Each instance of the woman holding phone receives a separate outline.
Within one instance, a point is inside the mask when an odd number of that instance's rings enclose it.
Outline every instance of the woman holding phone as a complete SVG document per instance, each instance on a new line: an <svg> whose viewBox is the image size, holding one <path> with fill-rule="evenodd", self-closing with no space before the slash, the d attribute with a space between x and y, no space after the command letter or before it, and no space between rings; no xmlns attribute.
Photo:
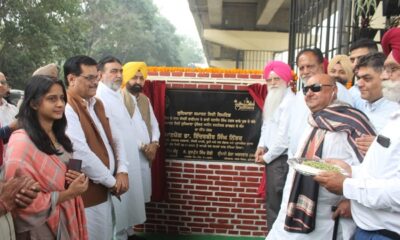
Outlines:
<svg viewBox="0 0 400 240"><path fill-rule="evenodd" d="M5 161L5 179L11 179L17 171L32 178L40 184L41 191L27 208L13 210L13 215L17 239L88 239L83 203L80 195L88 189L88 179L85 175L75 171L67 170L67 165L71 157L72 149L72 143L65 133L67 123L64 111L67 97L65 88L62 82L42 75L38 75L31 78L25 89L24 99L18 115L18 123L21 128L13 133L8 144Z"/></svg>

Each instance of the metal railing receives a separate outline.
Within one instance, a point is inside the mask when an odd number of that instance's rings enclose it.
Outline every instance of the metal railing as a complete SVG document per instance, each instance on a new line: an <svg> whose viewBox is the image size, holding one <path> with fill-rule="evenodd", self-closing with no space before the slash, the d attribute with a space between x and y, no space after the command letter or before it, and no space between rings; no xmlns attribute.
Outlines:
<svg viewBox="0 0 400 240"><path fill-rule="evenodd" d="M353 1L349 0L291 0L290 14L289 51L289 63L293 68L295 65L295 58L298 52L305 48L319 48L328 59L337 54L343 53L347 54L349 46L351 42L351 35L355 21L353 12L354 7Z"/></svg>
<svg viewBox="0 0 400 240"><path fill-rule="evenodd" d="M269 51L251 50L239 50L237 55L236 64L236 68L241 69L263 70L267 62L274 59L274 52Z"/></svg>

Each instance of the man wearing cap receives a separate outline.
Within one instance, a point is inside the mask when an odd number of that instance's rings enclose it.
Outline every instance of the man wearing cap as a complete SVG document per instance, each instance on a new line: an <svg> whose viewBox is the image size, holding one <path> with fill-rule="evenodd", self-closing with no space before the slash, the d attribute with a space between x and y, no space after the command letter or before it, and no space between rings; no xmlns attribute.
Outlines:
<svg viewBox="0 0 400 240"><path fill-rule="evenodd" d="M336 55L329 61L328 68L328 75L332 76L337 82L342 84L344 87L349 82L351 82L354 76L353 72L352 65L348 56L346 55Z"/></svg>
<svg viewBox="0 0 400 240"><path fill-rule="evenodd" d="M338 173L329 172L320 174L314 179L329 191L347 198L351 200L351 209L353 218L357 226L354 240L373 239L400 239L400 225L398 220L400 215L400 137L400 110L396 110L390 117L389 121L374 141L368 150L362 163L358 166L349 166L337 160L331 160L332 163L339 164L351 174L348 177ZM400 81L400 28L393 28L386 32L382 40L382 46L387 57L382 75L383 80L390 81ZM396 93L400 96L400 91Z"/></svg>
<svg viewBox="0 0 400 240"><path fill-rule="evenodd" d="M39 68L32 74L33 76L38 75L45 75L51 77L53 79L58 79L59 70L58 66L54 63L50 63L50 64L43 66Z"/></svg>
<svg viewBox="0 0 400 240"><path fill-rule="evenodd" d="M137 143L140 149L139 153L140 159L142 178L144 197L146 203L151 201L152 186L151 185L151 166L152 162L155 158L156 153L159 146L158 142L159 142L160 133L157 120L154 114L149 98L144 94L142 92L147 76L147 65L143 62L128 62L123 67L123 73L122 92L125 106L128 111L130 116L133 120L136 131L135 132L137 139Z"/></svg>
<svg viewBox="0 0 400 240"><path fill-rule="evenodd" d="M282 198L283 187L286 177L288 169L287 160L287 147L273 145L278 130L281 118L284 112L288 111L291 102L294 98L294 94L291 90L289 84L292 79L291 69L286 63L279 61L271 61L266 66L264 70L264 78L266 81L268 89L268 94L264 102L263 115L263 123L261 131L261 135L255 157L256 163L266 164L265 170L266 172L266 206L268 230L271 229L279 211Z"/></svg>

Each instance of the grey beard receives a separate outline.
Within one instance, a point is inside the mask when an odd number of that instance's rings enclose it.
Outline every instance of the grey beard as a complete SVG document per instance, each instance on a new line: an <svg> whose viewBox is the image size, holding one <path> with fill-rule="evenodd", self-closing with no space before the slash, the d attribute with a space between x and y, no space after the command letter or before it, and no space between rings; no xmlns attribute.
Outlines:
<svg viewBox="0 0 400 240"><path fill-rule="evenodd" d="M382 81L382 92L384 97L389 100L400 103L400 81L384 80L386 81Z"/></svg>
<svg viewBox="0 0 400 240"><path fill-rule="evenodd" d="M116 82L106 83L105 84L105 85L114 91L116 91L120 89L122 81L114 81Z"/></svg>

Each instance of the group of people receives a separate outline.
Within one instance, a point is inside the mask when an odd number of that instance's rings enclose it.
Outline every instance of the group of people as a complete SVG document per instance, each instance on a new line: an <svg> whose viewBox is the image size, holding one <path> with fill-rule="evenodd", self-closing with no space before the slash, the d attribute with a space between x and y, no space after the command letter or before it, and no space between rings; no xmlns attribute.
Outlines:
<svg viewBox="0 0 400 240"><path fill-rule="evenodd" d="M6 153L1 153L2 166L0 186L0 239L143 239L134 233L133 226L146 221L145 204L151 199L151 165L156 156L160 134L157 122L149 98L142 93L147 76L147 65L143 62L129 62L123 65L120 60L111 56L103 58L99 62L88 56L80 55L69 58L63 66L64 82L57 77L59 70L55 64L50 64L38 69L28 81L25 88L23 99L18 108L4 101L3 97L8 90L8 84L4 74L0 73L1 144L0 149Z"/></svg>
<svg viewBox="0 0 400 240"><path fill-rule="evenodd" d="M296 59L299 78L303 85L302 90L294 94L290 88L290 83L293 78L289 65L280 61L268 62L263 73L267 83L268 93L264 103L263 120L260 140L255 155L255 162L266 165L266 203L268 231L267 239L354 239L358 240L373 239L381 240L400 239L400 137L400 47L400 28L392 28L386 32L381 42L384 53L379 52L376 43L368 39L359 39L350 48L349 55L336 55L326 65L320 49L305 49L299 52ZM317 160L321 159L331 164L340 166L345 172L326 171L313 176L298 172L286 162L305 159ZM354 79L356 83L350 89L346 89L346 83Z"/></svg>
<svg viewBox="0 0 400 240"><path fill-rule="evenodd" d="M0 72L0 163L2 167L0 186L0 239L139 239L132 227L146 221L145 204L151 199L151 165L157 153L160 132L149 98L142 93L147 74L147 65L142 62L129 62L123 65L119 59L109 56L97 61L90 57L81 55L69 58L63 66L64 81L59 80L57 65L51 64L36 70L27 83L23 99L18 108L6 102L3 98L9 89L5 75ZM280 61L269 62L264 71L268 92L264 106L262 131L254 161L266 164L267 188L266 201L268 232L267 239L324 239L332 236L336 239L400 239L400 134L400 56L400 28L393 28L385 33L381 43L384 53L380 53L372 40L361 39L351 46L349 55L336 55L326 67L320 49L305 49L299 52L296 59L300 80L305 86L295 94L290 87L293 76L290 66ZM323 172L315 176L307 176L296 171L286 163L290 158L307 159L323 159L342 168L346 172ZM349 91L345 85L354 78L357 82Z"/></svg>

